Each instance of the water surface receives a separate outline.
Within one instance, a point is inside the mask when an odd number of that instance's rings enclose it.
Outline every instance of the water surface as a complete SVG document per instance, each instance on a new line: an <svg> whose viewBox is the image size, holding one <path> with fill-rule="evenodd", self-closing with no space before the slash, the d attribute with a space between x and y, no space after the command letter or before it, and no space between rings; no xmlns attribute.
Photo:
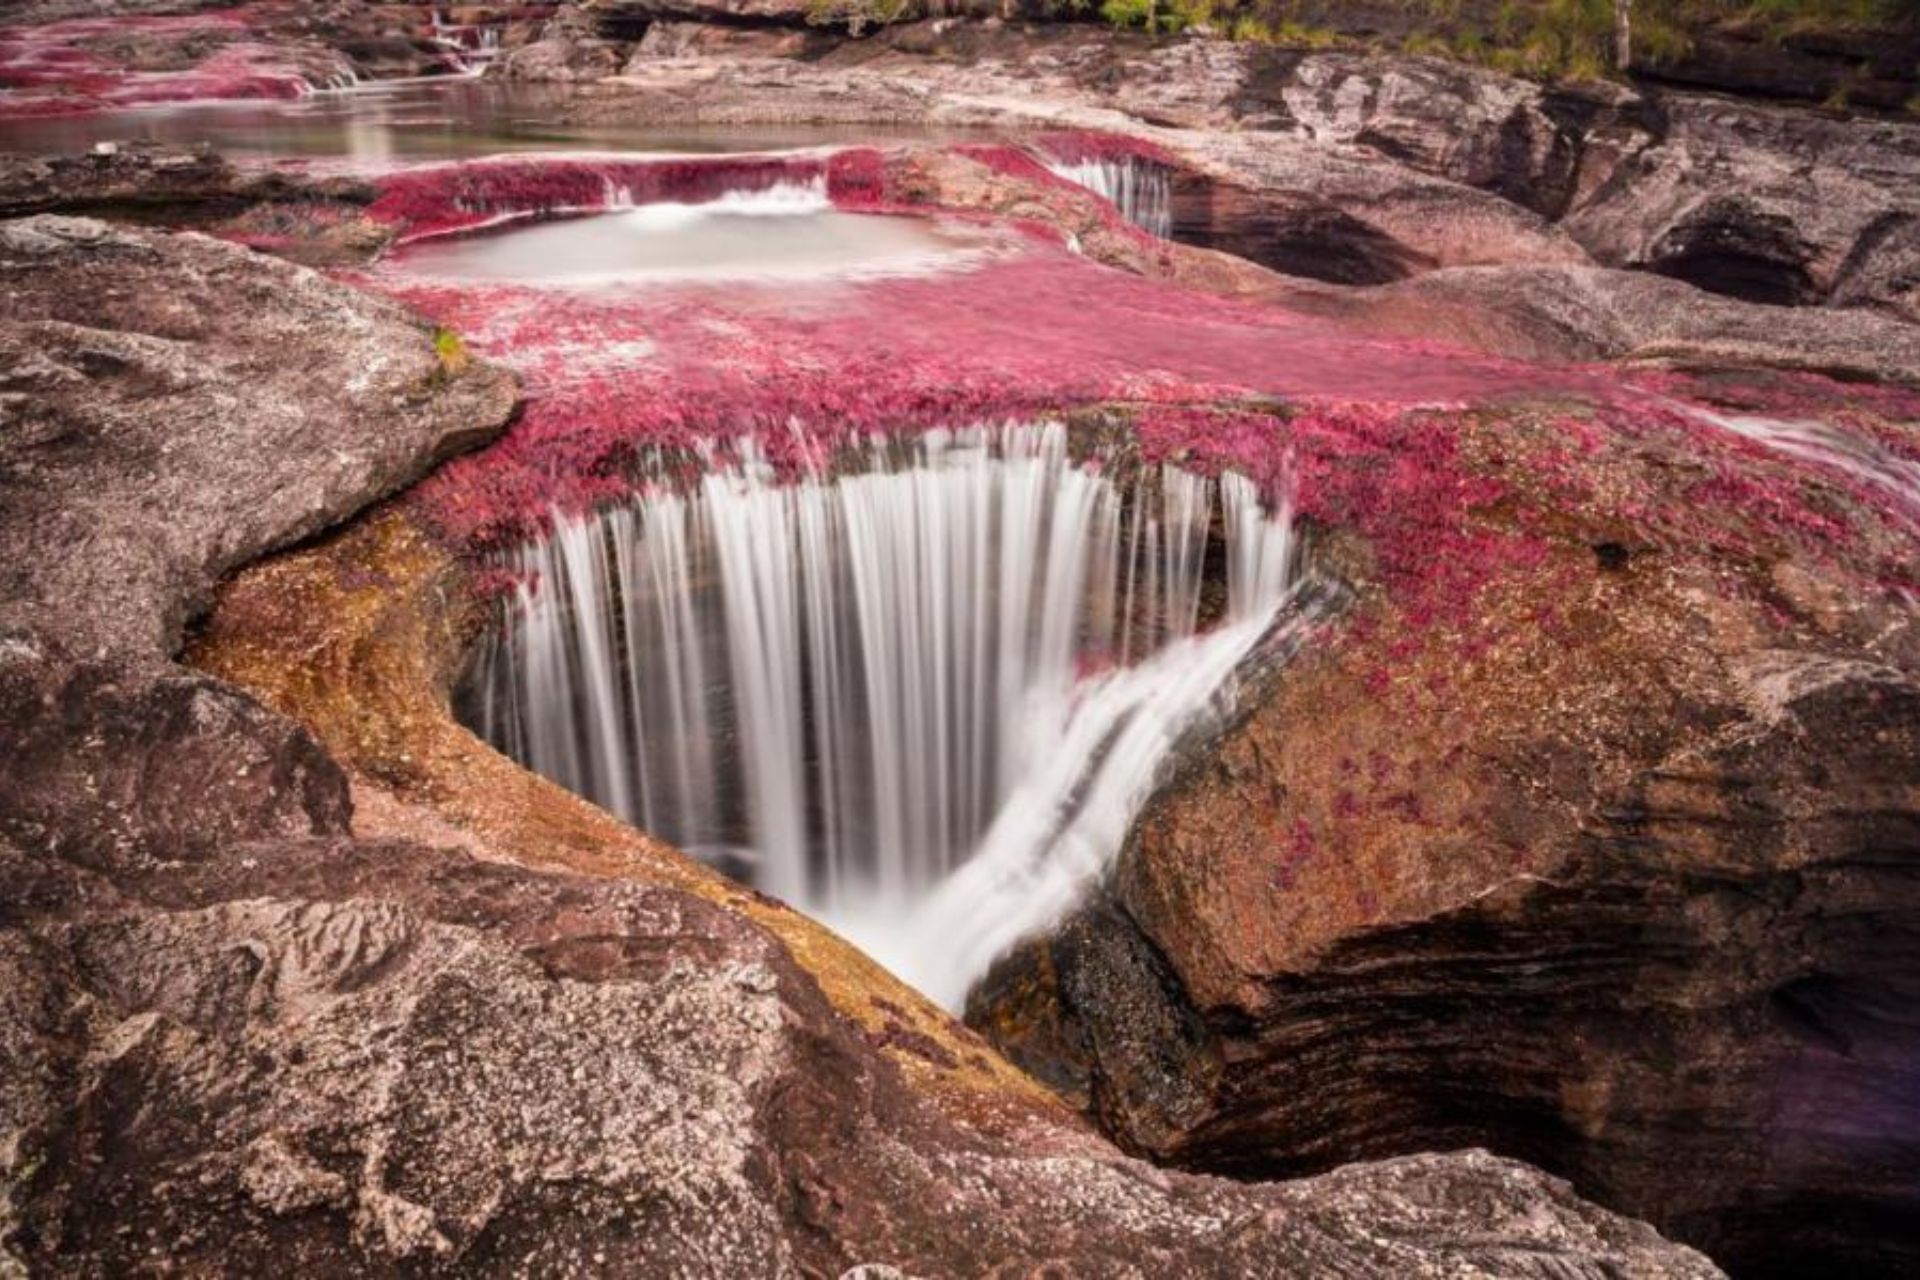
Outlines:
<svg viewBox="0 0 1920 1280"><path fill-rule="evenodd" d="M375 82L292 101L243 101L177 104L57 118L0 119L0 151L81 152L103 142L143 142L208 146L234 156L346 159L370 165L393 160L451 159L507 152L601 149L670 153L752 152L845 143L954 137L953 131L844 125L788 125L766 126L573 124L565 118L577 92L567 87L452 76L421 80Z"/></svg>

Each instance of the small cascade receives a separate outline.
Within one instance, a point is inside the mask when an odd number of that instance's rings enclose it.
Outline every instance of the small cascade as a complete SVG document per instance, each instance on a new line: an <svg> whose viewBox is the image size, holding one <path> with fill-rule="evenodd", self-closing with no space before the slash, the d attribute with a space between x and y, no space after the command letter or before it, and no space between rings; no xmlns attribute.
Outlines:
<svg viewBox="0 0 1920 1280"><path fill-rule="evenodd" d="M1128 155L1086 157L1071 161L1043 154L1043 162L1054 175L1077 184L1109 200L1125 219L1160 239L1171 239L1173 228L1172 199L1172 175L1167 166L1141 157Z"/></svg>
<svg viewBox="0 0 1920 1280"><path fill-rule="evenodd" d="M430 11L431 41L444 52L448 64L456 74L476 77L484 73L501 52L501 28L495 23L462 24L452 21L444 9L436 7Z"/></svg>
<svg viewBox="0 0 1920 1280"><path fill-rule="evenodd" d="M1168 467L1127 486L1069 457L1065 429L1056 425L946 431L872 443L823 474L786 483L750 448L733 460L708 459L694 487L660 486L616 508L556 522L552 535L511 558L518 585L466 688L466 716L489 741L538 772L837 926L938 997L955 1001L1000 948L1056 916L1114 853L1173 742L1211 712L1226 680L1267 634L1290 585L1295 547L1285 507L1272 511L1251 482L1232 474L1217 481Z"/></svg>
<svg viewBox="0 0 1920 1280"><path fill-rule="evenodd" d="M521 220L648 207L650 216L670 220L711 214L776 215L820 212L831 208L826 157L815 153L666 158L590 152L540 156L504 156L452 164L431 164L401 170L384 176L372 216L404 226L403 241Z"/></svg>
<svg viewBox="0 0 1920 1280"><path fill-rule="evenodd" d="M1778 419L1758 415L1727 413L1674 401L1669 403L1681 412L1718 429L1750 439L1780 453L1842 475L1859 486L1876 493L1906 517L1920 524L1920 462L1898 455L1876 441L1821 421Z"/></svg>
<svg viewBox="0 0 1920 1280"><path fill-rule="evenodd" d="M605 208L611 210L633 210L642 224L662 230L711 216L764 217L793 217L832 211L825 172L818 172L752 189L725 190L707 199L695 201L659 200L643 203L636 198L632 188L610 175L606 180Z"/></svg>
<svg viewBox="0 0 1920 1280"><path fill-rule="evenodd" d="M595 198L598 216L535 225L487 236L434 239L405 251L399 265L413 277L506 284L553 289L596 289L678 285L760 284L826 280L848 281L922 276L967 266L982 256L981 240L912 219L867 217L834 210L823 175L756 188L725 191L709 199L642 201L616 173L607 173ZM490 220L497 224L515 220L504 213Z"/></svg>

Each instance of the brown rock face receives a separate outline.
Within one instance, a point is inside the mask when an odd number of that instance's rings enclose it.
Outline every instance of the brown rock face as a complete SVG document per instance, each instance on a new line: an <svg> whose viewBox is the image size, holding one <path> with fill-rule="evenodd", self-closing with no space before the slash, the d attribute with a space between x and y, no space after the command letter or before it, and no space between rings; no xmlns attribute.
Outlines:
<svg viewBox="0 0 1920 1280"><path fill-rule="evenodd" d="M1 828L26 842L56 841L68 855L104 870L151 858L198 857L241 833L322 834L346 830L347 794L340 771L301 730L226 687L163 662L217 579L244 559L309 534L417 476L436 459L483 439L510 411L513 387L495 371L449 372L417 320L302 269L196 236L159 236L83 219L41 217L0 224L6 303L0 318L0 368L6 431L0 439L0 692Z"/></svg>
<svg viewBox="0 0 1920 1280"><path fill-rule="evenodd" d="M531 870L473 838L459 851L409 839L357 839L349 789L376 798L303 728L221 681L168 660L215 577L350 513L506 419L512 388L484 365L441 362L428 332L403 314L300 269L203 239L46 217L0 224L0 369L8 417L0 448L0 945L0 1268L54 1275L121 1274L168 1268L239 1273L837 1275L866 1262L929 1276L1050 1268L1079 1275L1712 1276L1711 1264L1526 1167L1481 1153L1411 1157L1274 1187L1162 1172L1120 1154L1030 1089L936 1089L824 996L804 929L773 930L689 864L653 877ZM343 562L340 602L382 596L381 561ZM355 659L379 666L377 627ZM313 651L315 683L335 655Z"/></svg>
<svg viewBox="0 0 1920 1280"><path fill-rule="evenodd" d="M1752 559L1602 526L1563 498L1550 515L1559 548L1541 565L1504 570L1470 617L1430 628L1370 593L1343 633L1305 655L1207 758L1189 761L1143 814L1105 894L1053 934L1006 959L974 995L968 1019L1025 1066L1083 1101L1124 1144L1182 1166L1257 1178L1301 1174L1351 1156L1482 1145L1557 1171L1595 1199L1649 1219L1742 1275L1908 1274L1920 1257L1920 984L1920 684L1913 612L1774 548ZM1602 487L1670 485L1672 459L1644 444ZM1366 583L1371 562L1334 540L1336 559ZM1506 460L1531 470L1522 436L1497 445ZM1530 522L1523 497L1482 518Z"/></svg>

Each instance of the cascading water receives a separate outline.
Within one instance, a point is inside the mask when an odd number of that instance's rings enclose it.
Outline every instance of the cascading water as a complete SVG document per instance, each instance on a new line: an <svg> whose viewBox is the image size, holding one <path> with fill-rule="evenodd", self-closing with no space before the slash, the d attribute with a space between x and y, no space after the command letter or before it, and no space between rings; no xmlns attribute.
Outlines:
<svg viewBox="0 0 1920 1280"><path fill-rule="evenodd" d="M1269 512L1252 483L1231 474L1217 482L1169 467L1125 490L1099 468L1072 464L1058 425L926 433L910 441L877 442L830 474L782 484L756 455L709 465L691 490L662 487L590 517L557 520L552 536L517 553L519 588L475 669L469 714L484 735L527 766L838 926L910 981L952 1003L1000 949L1059 914L1114 853L1173 742L1208 714L1228 677L1268 634L1289 585L1294 546L1285 506ZM1225 594L1206 585L1217 506L1225 551Z"/></svg>
<svg viewBox="0 0 1920 1280"><path fill-rule="evenodd" d="M1171 239L1173 228L1172 203L1172 175L1167 166L1134 156L1089 157L1071 161L1043 156L1046 167L1057 176L1086 188L1110 201L1127 220L1161 239Z"/></svg>
<svg viewBox="0 0 1920 1280"><path fill-rule="evenodd" d="M462 24L453 22L443 10L436 8L430 11L432 41L444 51L448 64L455 73L468 76L480 76L497 57L501 49L501 32L496 24Z"/></svg>
<svg viewBox="0 0 1920 1280"><path fill-rule="evenodd" d="M1753 440L1784 454L1840 474L1880 494L1901 510L1907 518L1920 523L1920 463L1897 455L1874 440L1851 434L1828 423L1811 420L1787 420L1749 414L1724 413L1675 401L1669 403L1680 412L1725 431Z"/></svg>

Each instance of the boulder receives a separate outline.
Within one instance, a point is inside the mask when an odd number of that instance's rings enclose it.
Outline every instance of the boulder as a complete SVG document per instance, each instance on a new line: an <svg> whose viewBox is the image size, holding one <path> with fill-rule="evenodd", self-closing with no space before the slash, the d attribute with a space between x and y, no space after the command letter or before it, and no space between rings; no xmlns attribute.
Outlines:
<svg viewBox="0 0 1920 1280"><path fill-rule="evenodd" d="M1666 94L1659 100L1665 128L1619 160L1607 177L1571 210L1562 225L1600 262L1668 274L1718 293L1769 303L1832 302L1880 309L1910 321L1917 319L1911 231L1920 213L1920 124L1827 117L1810 111Z"/></svg>
<svg viewBox="0 0 1920 1280"><path fill-rule="evenodd" d="M1920 327L1863 309L1786 310L1708 294L1684 283L1647 273L1589 266L1485 266L1438 270L1380 288L1309 294L1292 289L1293 305L1340 315L1362 324L1406 335L1447 334L1451 339L1519 358L1580 361L1601 360L1713 367L1766 367L1814 372L1845 380L1920 385Z"/></svg>

